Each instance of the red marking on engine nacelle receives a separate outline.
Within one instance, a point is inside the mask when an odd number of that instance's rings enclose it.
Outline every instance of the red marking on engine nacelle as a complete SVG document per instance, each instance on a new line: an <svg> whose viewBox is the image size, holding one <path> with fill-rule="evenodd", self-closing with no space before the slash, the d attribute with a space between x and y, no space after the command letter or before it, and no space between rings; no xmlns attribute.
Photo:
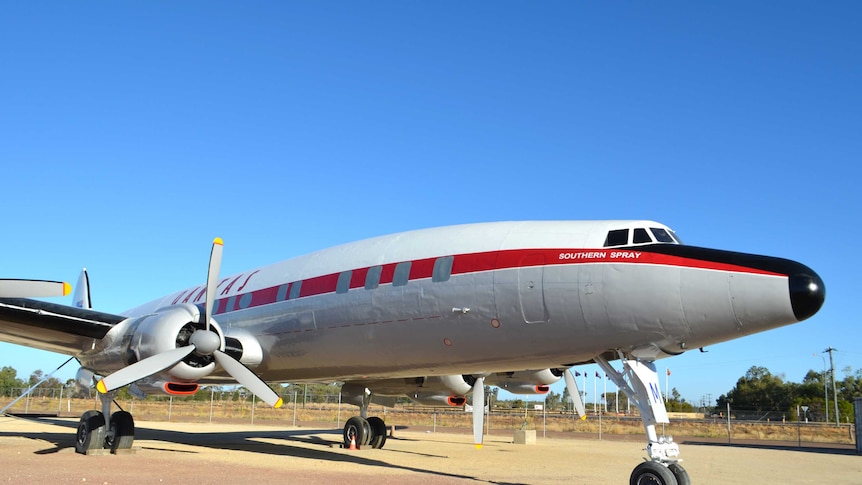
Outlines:
<svg viewBox="0 0 862 485"><path fill-rule="evenodd" d="M167 394L174 395L190 395L194 394L198 391L199 387L198 383L188 383L168 382L164 384L164 389Z"/></svg>
<svg viewBox="0 0 862 485"><path fill-rule="evenodd" d="M466 402L466 397L462 396L449 396L447 399L447 404L454 407L463 406Z"/></svg>

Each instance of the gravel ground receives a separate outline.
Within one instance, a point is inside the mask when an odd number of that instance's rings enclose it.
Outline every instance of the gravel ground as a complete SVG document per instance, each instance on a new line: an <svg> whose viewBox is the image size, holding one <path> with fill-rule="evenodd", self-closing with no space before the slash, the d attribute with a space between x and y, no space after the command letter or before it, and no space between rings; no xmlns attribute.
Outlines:
<svg viewBox="0 0 862 485"><path fill-rule="evenodd" d="M540 438L536 445L513 445L511 436L489 435L482 450L472 447L470 434L448 434L399 429L382 450L366 449L355 451L340 449L341 434L339 430L240 425L138 422L134 454L85 456L74 453L75 419L46 418L37 420L0 417L0 479L3 483L178 484L214 484L264 482L323 484L349 482L383 484L420 483L424 485L474 483L512 484L517 483L542 484L563 483L627 484L632 469L644 457L642 441L600 440L593 438ZM862 457L847 449L801 448L759 444L732 447L714 443L683 443L682 452L683 463L695 484L730 483L785 484L862 483Z"/></svg>

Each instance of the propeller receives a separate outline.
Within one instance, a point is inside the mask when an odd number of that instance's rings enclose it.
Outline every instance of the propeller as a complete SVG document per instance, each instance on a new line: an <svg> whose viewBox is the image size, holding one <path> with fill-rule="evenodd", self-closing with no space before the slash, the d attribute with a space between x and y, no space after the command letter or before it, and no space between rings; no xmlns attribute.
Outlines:
<svg viewBox="0 0 862 485"><path fill-rule="evenodd" d="M65 282L37 280L13 279L0 279L0 297L5 298L34 298L64 296L68 295L71 291L71 285Z"/></svg>
<svg viewBox="0 0 862 485"><path fill-rule="evenodd" d="M572 401L576 411L580 416L580 420L585 420L587 416L586 415L585 408L575 379L570 368L564 372L565 381L569 396Z"/></svg>
<svg viewBox="0 0 862 485"><path fill-rule="evenodd" d="M473 386L472 399L473 435L474 435L474 444L478 450L483 444L483 437L484 431L483 427L484 421L484 377L477 377Z"/></svg>
<svg viewBox="0 0 862 485"><path fill-rule="evenodd" d="M204 312L201 317L205 323L205 329L196 329L189 339L189 345L151 356L119 370L105 377L97 383L97 390L102 393L106 393L172 367L194 352L198 356L213 356L215 360L229 375L259 398L275 408L281 408L283 401L268 385L242 363L221 350L222 343L220 335L210 329L222 255L223 241L217 237L213 242L208 272Z"/></svg>

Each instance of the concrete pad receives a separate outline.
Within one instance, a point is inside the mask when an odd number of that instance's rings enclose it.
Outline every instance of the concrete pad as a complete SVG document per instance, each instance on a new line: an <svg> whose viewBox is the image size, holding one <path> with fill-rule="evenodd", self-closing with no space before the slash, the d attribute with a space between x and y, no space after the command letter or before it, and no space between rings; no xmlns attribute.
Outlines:
<svg viewBox="0 0 862 485"><path fill-rule="evenodd" d="M73 452L77 419L51 419L29 420L0 417L0 482L17 484L46 483L152 484L286 482L316 484L353 482L383 484L425 484L527 483L532 484L577 483L626 484L632 469L644 458L643 442L599 440L595 438L543 438L539 432L534 446L513 445L510 433L487 435L484 448L475 449L470 432L457 434L427 433L399 427L396 438L389 439L382 450L367 448L355 451L338 448L342 430L265 426L144 422L136 422L136 454L97 456L83 456ZM732 447L715 443L697 442L681 445L683 464L698 485L736 483L781 484L862 483L862 458L852 450L836 448L790 448L773 445Z"/></svg>

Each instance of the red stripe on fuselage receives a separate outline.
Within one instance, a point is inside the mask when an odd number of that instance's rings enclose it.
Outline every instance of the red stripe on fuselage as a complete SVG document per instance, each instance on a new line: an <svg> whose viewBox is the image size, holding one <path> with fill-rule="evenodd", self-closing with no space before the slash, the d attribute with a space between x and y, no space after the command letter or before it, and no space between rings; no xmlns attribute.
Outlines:
<svg viewBox="0 0 862 485"><path fill-rule="evenodd" d="M644 251L635 248L599 249L527 249L505 250L455 255L451 272L451 276L490 271L535 266L540 260L545 262L537 265L551 266L585 264L642 264L694 268L708 270L775 276L786 276L780 273L754 268L731 264ZM335 293L340 273L332 273L302 280L300 298ZM411 261L409 281L431 278L435 262L439 257ZM252 297L246 308L278 302L278 285L251 292ZM349 285L349 289L364 288L370 267L353 269ZM379 285L392 284L397 262L382 265ZM216 314L239 309L244 293L230 296L236 300L231 309L226 308L227 297L216 301Z"/></svg>

